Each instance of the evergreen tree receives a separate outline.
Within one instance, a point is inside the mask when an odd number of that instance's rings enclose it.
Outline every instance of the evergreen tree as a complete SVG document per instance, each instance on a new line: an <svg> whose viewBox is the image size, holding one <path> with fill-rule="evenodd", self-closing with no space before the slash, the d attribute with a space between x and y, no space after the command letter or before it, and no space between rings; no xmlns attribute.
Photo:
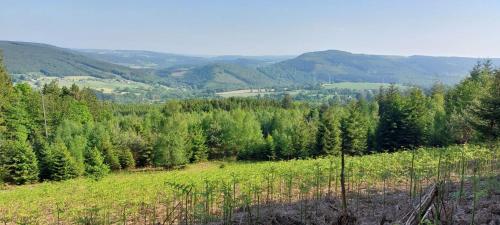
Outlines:
<svg viewBox="0 0 500 225"><path fill-rule="evenodd" d="M492 75L491 63L485 62L487 63L478 64L471 72L470 76L462 81L449 91L447 93L445 97L445 107L447 115L446 128L450 136L451 142L458 143L466 143L472 140L473 141L478 139L477 131L478 125L476 119L477 111L476 109L480 108L481 101L487 94L488 88Z"/></svg>
<svg viewBox="0 0 500 225"><path fill-rule="evenodd" d="M401 139L403 139L401 130L405 128L404 121L405 115L403 111L403 101L398 89L395 86L391 85L388 90L381 89L377 100L379 107L379 124L377 128L377 138L378 148L384 150L394 150L398 148L402 147Z"/></svg>
<svg viewBox="0 0 500 225"><path fill-rule="evenodd" d="M70 154L64 143L61 140L57 140L51 145L48 162L48 167L50 175L50 179L57 181L65 180L74 178L79 176L79 168L73 157L72 158Z"/></svg>
<svg viewBox="0 0 500 225"><path fill-rule="evenodd" d="M269 134L265 139L265 145L264 150L262 156L267 158L268 159L272 160L276 160L277 156L275 150L275 144L272 135Z"/></svg>
<svg viewBox="0 0 500 225"><path fill-rule="evenodd" d="M429 142L432 146L445 146L448 141L448 132L446 129L446 120L447 118L445 106L445 90L443 84L435 84L431 90L432 114L433 120L431 129L429 132L430 139Z"/></svg>
<svg viewBox="0 0 500 225"><path fill-rule="evenodd" d="M113 170L117 170L121 169L121 167L119 157L116 150L112 144L109 139L103 139L99 146L99 148L102 153L104 157L104 162Z"/></svg>
<svg viewBox="0 0 500 225"><path fill-rule="evenodd" d="M363 117L360 107L359 103L351 103L348 107L348 111L346 116L342 119L341 123L342 139L342 154L355 154L360 155L366 153L367 143L367 130L366 121Z"/></svg>
<svg viewBox="0 0 500 225"><path fill-rule="evenodd" d="M404 139L402 141L402 146L407 147L418 147L426 145L429 139L430 133L432 126L433 121L430 104L427 98L421 89L413 88L410 93L405 99L404 110L404 115L406 116L403 121L405 126L402 130Z"/></svg>
<svg viewBox="0 0 500 225"><path fill-rule="evenodd" d="M478 119L474 121L475 128L489 141L497 141L500 137L500 70L494 71L494 76L490 79L492 80L488 86L488 91L484 96L480 98L480 103L477 109L473 110L475 114Z"/></svg>
<svg viewBox="0 0 500 225"><path fill-rule="evenodd" d="M293 107L293 103L292 96L289 94L285 94L283 97L281 104L281 106L285 109L289 109Z"/></svg>
<svg viewBox="0 0 500 225"><path fill-rule="evenodd" d="M16 184L20 184L31 183L37 181L39 172L38 167L38 163L35 155L30 145L26 141L14 140L9 140L4 142L0 146L0 180L11 183Z"/></svg>
<svg viewBox="0 0 500 225"><path fill-rule="evenodd" d="M6 131L5 119L6 109L9 105L11 100L11 97L14 91L10 77L7 72L3 64L3 56L1 50L0 53L0 142L2 138L2 134Z"/></svg>
<svg viewBox="0 0 500 225"><path fill-rule="evenodd" d="M91 135L89 147L96 147L100 151L104 158L104 162L113 170L118 170L121 168L120 163L117 152L111 141L109 133L104 124L98 123L94 129Z"/></svg>
<svg viewBox="0 0 500 225"><path fill-rule="evenodd" d="M189 128L189 147L190 157L189 157L191 162L197 162L204 161L208 159L208 149L205 144L206 140L205 136L203 135L203 131L201 127L201 125L195 124L196 125L191 125Z"/></svg>
<svg viewBox="0 0 500 225"><path fill-rule="evenodd" d="M321 155L325 154L330 155L339 155L341 147L341 141L340 120L342 116L342 111L334 107L330 107L321 114L320 119L321 123L319 124L318 133L318 148L317 146L318 151L316 155Z"/></svg>
<svg viewBox="0 0 500 225"><path fill-rule="evenodd" d="M118 156L121 168L124 169L131 169L135 168L135 161L132 153L130 149L126 148L122 148L124 149L121 149Z"/></svg>
<svg viewBox="0 0 500 225"><path fill-rule="evenodd" d="M95 148L91 148L86 152L85 157L85 174L88 176L93 178L97 180L100 179L109 173L109 168L104 162L104 160L101 154L97 148L93 147Z"/></svg>

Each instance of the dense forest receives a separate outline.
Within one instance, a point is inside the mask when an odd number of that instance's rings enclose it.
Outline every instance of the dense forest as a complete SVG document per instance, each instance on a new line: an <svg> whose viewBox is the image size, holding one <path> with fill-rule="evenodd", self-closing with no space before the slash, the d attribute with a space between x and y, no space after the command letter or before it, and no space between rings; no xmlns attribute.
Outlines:
<svg viewBox="0 0 500 225"><path fill-rule="evenodd" d="M20 184L49 180L64 180L86 175L98 179L111 171L153 167L173 168L190 163L208 160L277 160L314 157L340 154L340 149L350 149L349 154L356 155L415 148L423 146L442 146L472 142L490 144L498 143L500 132L500 70L496 69L487 61L474 67L467 78L454 87L448 87L438 84L427 90L416 88L401 90L394 86L380 90L377 96L367 99L361 96L347 103L331 102L319 105L293 101L287 94L281 100L247 98L173 100L162 104L118 104L99 100L92 90L75 86L60 88L56 82L45 85L42 90L34 90L27 84L14 85L0 60L0 177L2 182Z"/></svg>

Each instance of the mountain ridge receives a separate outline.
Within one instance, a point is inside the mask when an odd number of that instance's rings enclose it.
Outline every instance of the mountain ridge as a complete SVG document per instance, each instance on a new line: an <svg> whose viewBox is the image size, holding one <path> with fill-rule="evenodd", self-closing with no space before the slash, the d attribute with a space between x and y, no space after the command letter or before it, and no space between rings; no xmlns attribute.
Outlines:
<svg viewBox="0 0 500 225"><path fill-rule="evenodd" d="M44 76L70 76L77 75L104 78L118 77L130 80L147 83L155 83L175 87L185 87L214 90L226 90L246 88L289 86L293 85L298 86L331 82L360 82L416 84L422 86L429 86L438 81L448 84L455 84L465 77L479 59L464 57L448 57L415 55L411 56L361 54L338 50L328 50L304 53L292 58L285 56L243 56L235 55L203 57L138 50L69 49L41 43L6 41L0 41L0 47L5 54L4 60L8 70L14 74L22 74L37 73ZM491 59L494 65L500 65L500 59Z"/></svg>

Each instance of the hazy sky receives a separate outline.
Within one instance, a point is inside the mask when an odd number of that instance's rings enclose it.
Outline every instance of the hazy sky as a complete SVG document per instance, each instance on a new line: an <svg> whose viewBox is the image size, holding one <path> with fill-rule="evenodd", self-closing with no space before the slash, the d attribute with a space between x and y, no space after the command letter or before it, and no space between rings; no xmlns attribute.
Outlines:
<svg viewBox="0 0 500 225"><path fill-rule="evenodd" d="M8 40L41 42L71 48L138 49L178 53L204 55L236 54L253 55L287 55L319 50L336 49L364 53L408 55L448 55L482 57L500 57L500 0L352 0L338 1L316 0L182 0L172 1L156 0L0 0L0 40Z"/></svg>

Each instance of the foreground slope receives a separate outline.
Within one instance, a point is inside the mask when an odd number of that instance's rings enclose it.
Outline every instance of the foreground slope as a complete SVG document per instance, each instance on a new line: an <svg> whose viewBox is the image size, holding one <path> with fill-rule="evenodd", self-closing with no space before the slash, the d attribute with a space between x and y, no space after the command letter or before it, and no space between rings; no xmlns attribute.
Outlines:
<svg viewBox="0 0 500 225"><path fill-rule="evenodd" d="M98 224L102 221L109 221L113 224L152 224L174 218L180 219L168 224L185 224L179 222L187 216L192 221L229 222L241 215L247 216L249 212L241 209L245 207L252 208L251 216L258 220L266 219L267 211L273 207L289 207L292 212L297 213L294 206L308 206L302 213L309 215L319 210L318 205L313 204L319 199L329 201L329 196L340 196L339 177L340 161L339 157L318 159L271 162L248 162L232 163L212 162L189 166L184 170L129 173L125 172L113 174L98 181L83 178L61 182L49 182L27 186L7 187L0 194L0 219L8 224L23 221L32 223L51 224L56 223L65 224L93 219L87 224ZM488 149L477 147L468 148L451 147L423 149L412 152L383 153L364 156L347 158L347 193L350 209L359 213L359 220L366 219L368 214L383 207L390 215L403 213L400 208L396 213L390 210L397 210L389 205L392 201L408 208L408 191L404 190L411 182L424 188L427 183L438 179L436 172L439 167L443 174L454 175L456 166L463 162L480 161L487 172L483 172L484 177L499 175L497 169L489 170L498 154ZM466 169L465 177L472 177L472 169ZM404 192L398 192L396 196L388 192L403 188ZM338 200L335 208L328 211L333 214L338 212ZM315 218L310 216L302 219L309 221ZM414 168L410 163L413 157L415 161ZM415 170L418 175L409 176ZM257 210L262 210L261 218ZM443 176L439 179L452 179ZM296 213L287 216L297 217ZM440 156L447 160L440 161ZM418 204L418 196L414 199ZM189 199L186 203L181 199Z"/></svg>

